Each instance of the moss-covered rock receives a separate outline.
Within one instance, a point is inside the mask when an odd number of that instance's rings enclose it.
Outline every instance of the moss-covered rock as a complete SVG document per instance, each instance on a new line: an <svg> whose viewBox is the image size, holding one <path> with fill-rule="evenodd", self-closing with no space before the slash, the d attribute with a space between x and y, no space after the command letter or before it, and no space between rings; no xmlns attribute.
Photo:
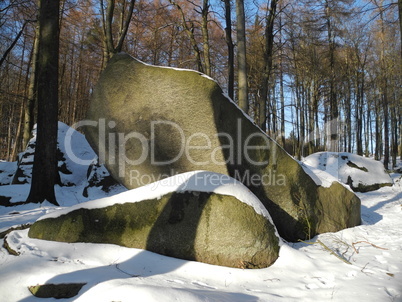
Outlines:
<svg viewBox="0 0 402 302"><path fill-rule="evenodd" d="M112 176L128 188L135 188L173 174L199 170L207 170L228 175L241 181L260 199L271 215L281 236L290 242L312 237L324 229L334 232L344 228L360 224L360 201L355 195L347 193L347 189L337 185L328 189L319 187L305 172L302 167L275 142L264 133L232 102L225 96L222 90L216 82L197 72L157 67L144 64L125 54L118 54L112 59L102 75L95 89L87 118L97 123L85 128L86 135L90 143L105 163ZM324 211L337 205L336 214ZM335 195L343 199L334 201L331 192L337 191ZM340 220L349 224L340 224Z"/></svg>
<svg viewBox="0 0 402 302"><path fill-rule="evenodd" d="M31 286L28 287L29 291L36 297L41 298L51 298L60 299L71 298L77 295L82 288L87 283L63 283L61 284L47 284Z"/></svg>
<svg viewBox="0 0 402 302"><path fill-rule="evenodd" d="M253 207L242 202L232 196L203 192L169 193L160 198L131 203L129 202L96 209L89 209L81 208L55 218L42 219L33 224L29 231L29 236L33 238L65 242L84 242L117 244L123 246L144 249L161 254L178 258L203 262L223 266L249 268L262 268L267 267L277 259L279 250L279 240L275 233L275 229L268 219L261 215L256 213Z"/></svg>

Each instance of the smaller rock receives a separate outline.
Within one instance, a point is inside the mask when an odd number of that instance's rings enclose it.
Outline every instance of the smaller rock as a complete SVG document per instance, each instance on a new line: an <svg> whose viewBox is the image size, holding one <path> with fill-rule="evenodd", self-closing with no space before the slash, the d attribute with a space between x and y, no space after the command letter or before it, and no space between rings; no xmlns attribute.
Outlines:
<svg viewBox="0 0 402 302"><path fill-rule="evenodd" d="M104 165L99 164L99 160L95 160L89 165L87 175L87 184L83 191L83 196L88 198L89 194L89 190L93 188L101 188L102 191L108 193L114 188L118 187L122 187L108 172Z"/></svg>
<svg viewBox="0 0 402 302"><path fill-rule="evenodd" d="M197 178L196 171L185 175L180 174L143 187L122 193L109 198L91 201L66 210L45 216L32 225L28 233L31 238L65 242L109 243L128 247L144 249L164 255L187 260L193 260L211 264L241 268L261 268L268 267L277 259L279 251L279 238L268 213L255 196L239 182L225 175L222 183L206 183ZM200 172L206 180L218 179L209 176L220 174L209 172ZM163 195L157 196L155 188L163 189ZM244 196L248 199L245 203L236 197ZM198 182L199 191L194 187ZM218 188L221 192L212 192Z"/></svg>
<svg viewBox="0 0 402 302"><path fill-rule="evenodd" d="M319 169L328 173L343 183L349 185L352 190L356 192L364 192L373 191L385 186L392 186L393 183L391 178L381 162L372 159L349 153L325 152L319 152L306 157L303 161L306 165L315 169Z"/></svg>
<svg viewBox="0 0 402 302"><path fill-rule="evenodd" d="M47 284L31 286L28 287L29 291L36 297L41 298L51 298L60 299L71 298L77 295L82 288L87 283L63 283L61 284Z"/></svg>

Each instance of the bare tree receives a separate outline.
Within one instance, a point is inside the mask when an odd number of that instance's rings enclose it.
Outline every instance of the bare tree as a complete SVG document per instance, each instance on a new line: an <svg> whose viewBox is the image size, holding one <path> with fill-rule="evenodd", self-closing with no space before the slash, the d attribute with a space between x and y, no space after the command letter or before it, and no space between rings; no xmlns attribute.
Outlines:
<svg viewBox="0 0 402 302"><path fill-rule="evenodd" d="M186 19L185 14L182 8L177 2L173 0L169 0L169 2L177 8L180 14L182 22L182 25L191 43L194 52L195 58L197 65L198 71L203 72L204 72L204 70L201 57L201 50L200 50L194 34L195 29L194 22L188 21Z"/></svg>
<svg viewBox="0 0 402 302"><path fill-rule="evenodd" d="M103 67L105 67L109 59L116 53L121 52L123 48L123 44L127 34L130 24L132 16L134 9L135 0L131 0L127 5L125 0L120 7L119 29L116 39L114 39L113 28L113 22L115 18L114 16L115 12L116 0L107 0L107 5L105 10L104 0L101 0L100 3L102 16L104 52Z"/></svg>

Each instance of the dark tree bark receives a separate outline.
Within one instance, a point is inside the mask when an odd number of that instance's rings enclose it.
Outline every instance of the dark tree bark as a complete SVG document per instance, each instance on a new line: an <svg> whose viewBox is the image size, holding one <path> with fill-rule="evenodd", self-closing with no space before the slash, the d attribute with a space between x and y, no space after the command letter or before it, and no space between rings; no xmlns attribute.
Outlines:
<svg viewBox="0 0 402 302"><path fill-rule="evenodd" d="M36 144L33 167L31 189L26 202L41 203L46 200L51 203L58 205L55 195L54 186L59 181L59 177L57 167L57 158L56 154L57 148L58 110L58 78L59 44L59 0L40 0L39 7L39 48L37 68L37 94L38 100L37 133Z"/></svg>

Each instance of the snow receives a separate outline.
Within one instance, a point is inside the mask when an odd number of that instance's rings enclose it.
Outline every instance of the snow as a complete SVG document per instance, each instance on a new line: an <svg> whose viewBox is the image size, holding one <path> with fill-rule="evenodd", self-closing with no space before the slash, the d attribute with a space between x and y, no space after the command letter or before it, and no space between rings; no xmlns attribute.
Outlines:
<svg viewBox="0 0 402 302"><path fill-rule="evenodd" d="M303 162L299 162L303 169L313 180L317 185L327 188L331 186L333 182L339 182L338 178L337 178L325 171L314 167L312 166L307 165ZM350 190L351 190L349 186L344 186Z"/></svg>
<svg viewBox="0 0 402 302"><path fill-rule="evenodd" d="M339 181L347 185L349 177L351 179L354 187L358 187L359 183L365 186L369 186L375 184L392 184L392 181L388 173L386 172L382 163L372 159L349 153L343 152L339 153L335 152L319 152L310 155L302 160L305 171L320 185L327 186L333 181ZM308 173L310 169L312 173Z"/></svg>
<svg viewBox="0 0 402 302"><path fill-rule="evenodd" d="M357 194L362 202L362 225L334 233L322 234L305 243L285 243L281 245L279 258L270 268L255 270L235 269L176 259L141 250L122 247L116 245L79 243L70 244L32 239L27 236L28 230L13 231L7 237L7 242L21 254L17 256L9 255L3 247L0 251L0 301L37 301L28 290L28 286L47 283L87 283L76 297L63 301L132 301L134 297L139 301L294 301L402 301L402 180L400 174L393 174L394 183L393 187L385 187L373 192ZM28 210L25 206L1 209L0 228L33 221L41 215L53 212L57 207L30 205ZM326 250L318 241L322 242L335 253L352 264L348 264ZM233 189L233 180L228 181L222 188ZM160 193L164 190L158 187L154 190ZM123 196L133 194L128 192L116 196ZM193 187L189 181L187 189ZM110 201L113 197L103 199ZM187 174L187 180L192 178Z"/></svg>

